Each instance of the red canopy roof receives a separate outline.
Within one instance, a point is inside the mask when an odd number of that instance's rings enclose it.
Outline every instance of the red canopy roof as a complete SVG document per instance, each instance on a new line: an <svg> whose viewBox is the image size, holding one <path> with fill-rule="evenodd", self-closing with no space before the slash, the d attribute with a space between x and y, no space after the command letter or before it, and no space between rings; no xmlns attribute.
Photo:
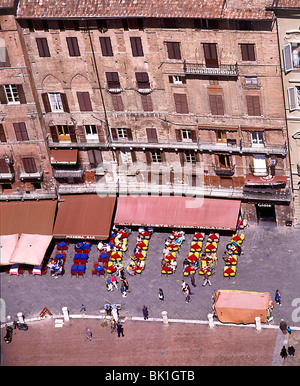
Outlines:
<svg viewBox="0 0 300 386"><path fill-rule="evenodd" d="M195 198L177 197L173 196L169 197L141 196L137 197L127 196L120 196L118 200L115 222L116 225L125 225L169 227L219 229L236 230L237 221L241 202L238 200L233 200L206 198Z"/></svg>

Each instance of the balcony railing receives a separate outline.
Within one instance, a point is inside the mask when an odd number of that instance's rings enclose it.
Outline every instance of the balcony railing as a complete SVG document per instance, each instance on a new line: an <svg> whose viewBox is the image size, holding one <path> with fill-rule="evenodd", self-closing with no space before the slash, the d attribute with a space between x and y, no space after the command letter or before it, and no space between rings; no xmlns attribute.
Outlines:
<svg viewBox="0 0 300 386"><path fill-rule="evenodd" d="M214 170L216 174L216 175L221 176L232 176L234 174L235 170L235 165L230 166L226 167L219 166L215 165L213 165Z"/></svg>
<svg viewBox="0 0 300 386"><path fill-rule="evenodd" d="M70 168L57 169L53 168L53 174L54 178L83 178L85 170L84 168L77 169L73 168L70 167Z"/></svg>
<svg viewBox="0 0 300 386"><path fill-rule="evenodd" d="M218 67L207 67L205 63L187 63L185 59L183 65L183 67L184 73L187 75L191 74L207 76L220 76L233 77L237 77L239 73L237 63L233 64L219 64Z"/></svg>

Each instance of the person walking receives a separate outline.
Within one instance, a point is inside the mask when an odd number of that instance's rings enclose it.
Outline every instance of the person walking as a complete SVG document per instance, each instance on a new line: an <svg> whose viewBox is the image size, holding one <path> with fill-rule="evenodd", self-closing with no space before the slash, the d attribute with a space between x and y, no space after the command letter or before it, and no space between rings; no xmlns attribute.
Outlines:
<svg viewBox="0 0 300 386"><path fill-rule="evenodd" d="M289 345L288 349L288 353L290 356L294 356L295 354L295 348L291 345Z"/></svg>
<svg viewBox="0 0 300 386"><path fill-rule="evenodd" d="M186 283L183 279L181 283L182 289L183 293L184 292L186 287Z"/></svg>
<svg viewBox="0 0 300 386"><path fill-rule="evenodd" d="M204 272L204 281L202 285L202 286L206 286L208 284L211 286L212 285L209 279L208 273L206 272Z"/></svg>
<svg viewBox="0 0 300 386"><path fill-rule="evenodd" d="M112 285L115 286L116 289L118 289L117 285L118 281L117 283L117 278L114 274L111 279Z"/></svg>
<svg viewBox="0 0 300 386"><path fill-rule="evenodd" d="M116 325L117 329L118 337L120 337L121 333L124 338L124 336L123 327L121 323L118 321L117 326Z"/></svg>
<svg viewBox="0 0 300 386"><path fill-rule="evenodd" d="M286 334L287 332L287 324L282 318L279 326L279 327L283 334Z"/></svg>
<svg viewBox="0 0 300 386"><path fill-rule="evenodd" d="M148 310L146 306L147 305L143 305L142 312L143 312L144 320L147 320L148 318L148 314L149 316Z"/></svg>
<svg viewBox="0 0 300 386"><path fill-rule="evenodd" d="M189 303L191 299L190 294L190 292L188 288L186 286L185 293L185 299L186 303Z"/></svg>
<svg viewBox="0 0 300 386"><path fill-rule="evenodd" d="M287 359L286 358L288 354L287 355L287 351L284 345L281 350L280 355L283 359Z"/></svg>
<svg viewBox="0 0 300 386"><path fill-rule="evenodd" d="M164 301L164 294L162 289L160 287L159 289L158 296L160 300Z"/></svg>
<svg viewBox="0 0 300 386"><path fill-rule="evenodd" d="M122 282L121 291L123 299L124 298L127 296L126 288L124 282Z"/></svg>
<svg viewBox="0 0 300 386"><path fill-rule="evenodd" d="M91 342L92 338L92 333L90 329L88 328L86 329L87 339L89 339Z"/></svg>
<svg viewBox="0 0 300 386"><path fill-rule="evenodd" d="M282 306L281 301L281 295L278 289L277 289L275 293L275 302L281 306Z"/></svg>
<svg viewBox="0 0 300 386"><path fill-rule="evenodd" d="M190 274L191 280L191 284L194 286L192 287L196 287L195 280L195 274L193 273Z"/></svg>
<svg viewBox="0 0 300 386"><path fill-rule="evenodd" d="M80 312L83 312L81 311L86 312L86 308L84 304L82 304L81 307Z"/></svg>

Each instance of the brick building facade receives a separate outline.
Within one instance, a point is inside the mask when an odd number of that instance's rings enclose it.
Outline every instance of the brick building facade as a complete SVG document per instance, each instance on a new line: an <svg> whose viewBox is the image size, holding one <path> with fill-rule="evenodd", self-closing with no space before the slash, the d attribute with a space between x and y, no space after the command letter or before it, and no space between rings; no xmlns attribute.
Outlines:
<svg viewBox="0 0 300 386"><path fill-rule="evenodd" d="M117 187L145 194L202 194L206 197L242 200L241 208L242 216L255 225L261 218L272 217L281 226L292 219L290 170L277 38L273 13L265 8L271 2L264 0L247 1L243 0L214 1L213 5L207 1L181 1L182 8L168 2L143 1L122 3L112 1L108 10L104 4L86 1L32 1L19 1L16 15L26 66L34 91L36 115L41 117L41 125L38 129L47 159L51 164L58 193L108 192L109 187L107 170L118 165L124 167L125 175L118 176ZM184 165L186 171L184 176L179 172ZM96 168L102 162L105 168Z"/></svg>

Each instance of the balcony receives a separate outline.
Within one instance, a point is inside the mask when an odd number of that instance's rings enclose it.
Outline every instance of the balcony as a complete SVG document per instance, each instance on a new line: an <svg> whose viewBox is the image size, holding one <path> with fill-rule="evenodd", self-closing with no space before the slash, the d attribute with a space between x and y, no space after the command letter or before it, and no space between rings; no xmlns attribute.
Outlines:
<svg viewBox="0 0 300 386"><path fill-rule="evenodd" d="M26 171L21 167L19 165L18 170L18 175L20 180L23 181L38 180L38 181L42 180L43 176L43 172L44 172L41 165L40 165L39 169L33 172L34 171Z"/></svg>
<svg viewBox="0 0 300 386"><path fill-rule="evenodd" d="M188 75L192 75L211 76L237 77L239 73L237 63L233 64L219 64L218 67L207 67L205 63L187 63L185 59L183 65L184 74Z"/></svg>
<svg viewBox="0 0 300 386"><path fill-rule="evenodd" d="M69 167L70 168L56 169L53 168L53 174L54 178L58 179L63 178L83 178L85 170L83 169L85 168L76 169Z"/></svg>
<svg viewBox="0 0 300 386"><path fill-rule="evenodd" d="M230 166L226 167L219 166L213 165L214 170L216 174L216 175L221 176L232 176L235 172L235 165Z"/></svg>
<svg viewBox="0 0 300 386"><path fill-rule="evenodd" d="M12 181L14 178L14 174L15 176L14 172L8 172L6 173L0 173L0 180L3 181Z"/></svg>
<svg viewBox="0 0 300 386"><path fill-rule="evenodd" d="M244 198L262 200L268 200L285 202L289 202L292 198L291 189L274 189L270 187L269 188L255 187L244 186L243 189Z"/></svg>

